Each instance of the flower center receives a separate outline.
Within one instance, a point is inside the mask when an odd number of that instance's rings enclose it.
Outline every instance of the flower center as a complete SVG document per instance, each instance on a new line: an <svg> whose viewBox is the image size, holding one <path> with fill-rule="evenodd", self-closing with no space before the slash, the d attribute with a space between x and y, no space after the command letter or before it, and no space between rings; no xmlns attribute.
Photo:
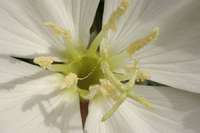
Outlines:
<svg viewBox="0 0 200 133"><path fill-rule="evenodd" d="M139 60L132 60L132 64L122 66L124 60L131 59L134 54L139 50L151 42L157 39L159 32L159 28L155 28L151 33L144 37L132 42L124 51L117 54L112 53L108 46L107 41L107 36L108 32L115 32L117 28L116 24L118 19L125 13L129 6L128 0L123 0L119 6L112 14L110 18L107 23L103 26L102 30L97 36L91 44L89 48L83 48L80 44L79 42L74 41L69 31L51 22L45 23L51 30L56 36L62 37L66 45L66 49L64 53L65 61L61 64L52 63L54 62L53 58L49 57L38 57L34 59L34 62L39 65L43 68L55 72L63 74L63 84L61 85L61 89L75 89L80 96L84 100L93 100L101 98L105 98L114 101L113 107L102 117L102 121L104 121L111 117L112 115L124 101L128 98L132 99L143 105L148 108L152 106L150 102L144 98L136 94L134 90L136 82L142 82L150 78L150 74L139 67ZM122 83L123 80L129 81L126 83ZM124 70L121 72L117 70Z"/></svg>
<svg viewBox="0 0 200 133"><path fill-rule="evenodd" d="M80 63L78 70L78 73L77 74L80 79L79 78L78 87L80 87L82 89L88 90L91 85L94 85L99 83L99 79L103 78L104 77L102 71L100 67L100 59L99 57L95 57L86 56L82 57L82 58L79 63Z"/></svg>

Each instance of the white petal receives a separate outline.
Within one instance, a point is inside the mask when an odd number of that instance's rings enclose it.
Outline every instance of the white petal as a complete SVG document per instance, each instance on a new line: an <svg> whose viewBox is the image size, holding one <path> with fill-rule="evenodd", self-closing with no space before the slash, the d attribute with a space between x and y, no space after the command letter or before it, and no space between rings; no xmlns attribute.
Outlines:
<svg viewBox="0 0 200 133"><path fill-rule="evenodd" d="M73 18L75 25L75 29L79 37L80 41L84 43L86 45L88 45L90 37L90 29L94 19L98 5L100 0L71 0L72 2L73 14Z"/></svg>
<svg viewBox="0 0 200 133"><path fill-rule="evenodd" d="M105 122L102 122L101 119L106 112L107 111L112 107L111 104L112 103L105 103L93 101L93 102L90 103L89 108L89 113L87 118L86 123L85 129L87 133L130 133L150 133L148 127L147 129L145 127L149 125L143 121L137 113L136 114L134 110L127 109L130 107L126 107L124 102L122 105L121 105L117 112L114 113L112 117ZM125 106L125 110L123 110L124 108ZM130 113L130 117L129 115Z"/></svg>
<svg viewBox="0 0 200 133"><path fill-rule="evenodd" d="M31 56L39 54L49 54L50 52L50 47L52 47L54 43L50 38L45 30L40 14L37 13L37 8L34 8L34 5L31 4L31 1L23 0L9 1L4 0L0 1L0 46L0 54L5 54L21 56L27 56L27 55Z"/></svg>
<svg viewBox="0 0 200 133"><path fill-rule="evenodd" d="M33 65L28 64L13 58L8 57L4 57L0 56L0 86L4 86L2 85L4 84L9 86L14 85L21 82L25 82L26 79L27 81L33 79L34 76L37 76L35 77L45 73L41 73L41 69L40 68Z"/></svg>
<svg viewBox="0 0 200 133"><path fill-rule="evenodd" d="M39 0L35 0L38 1L33 3L38 7L40 13L44 19L44 21L52 21L61 26L71 31L73 37L76 41L80 41L88 45L89 39L90 38L89 31L93 22L97 7L99 3L99 0L89 0L85 1L81 0L56 0L58 1L50 0L45 0L41 1Z"/></svg>
<svg viewBox="0 0 200 133"><path fill-rule="evenodd" d="M99 0L82 1L80 0L56 0L58 1L50 0L42 0L44 1L36 0L33 1L29 0L18 0L12 1L2 0L0 3L0 41L1 47L0 54L5 54L21 56L27 56L27 55L31 56L39 54L56 54L58 48L62 48L63 46L62 44L57 42L48 31L46 26L45 28L43 23L48 21L53 22L71 31L73 35L76 39L80 38L84 43L88 43L89 37L89 29L92 23Z"/></svg>
<svg viewBox="0 0 200 133"><path fill-rule="evenodd" d="M180 89L186 90L192 92L200 93L200 88L199 90L200 82L200 71L198 70L200 66L200 62L199 60L196 60L192 61L176 63L168 63L158 64L146 65L146 64L142 67L145 69L149 72L151 76L151 80L164 84L170 86ZM198 71L195 71L196 70Z"/></svg>
<svg viewBox="0 0 200 133"><path fill-rule="evenodd" d="M188 92L179 90L173 88L165 87L153 87L141 86L137 86L136 91L136 92L152 102L153 104L154 109L152 110L147 110L141 107L137 106L138 107L139 107L137 111L140 112L141 115L146 122L159 133L166 133L164 132L171 133L199 133L200 131L199 125L200 119L199 115L200 111L200 95L198 94ZM131 103L130 101L129 104Z"/></svg>
<svg viewBox="0 0 200 133"><path fill-rule="evenodd" d="M67 93L60 92L59 88L61 81L61 75L50 75L27 82L23 84L20 84L15 87L8 90L4 88L0 88L0 133L32 133L39 132L46 133L50 132L57 133L82 133L82 126L80 113L79 106L79 99L77 95L66 95Z"/></svg>
<svg viewBox="0 0 200 133"><path fill-rule="evenodd" d="M156 23L160 23L158 21L163 18L173 14L179 8L186 3L189 3L186 1L170 0L166 1L154 0L151 1L147 0L128 0L129 2L129 6L127 12L122 16L120 18L117 23L117 31L112 33L111 34L109 38L112 44L114 49L120 50L128 45L132 42L139 38L141 38L148 34L155 26L160 26ZM123 0L106 0L108 1L105 1L104 19L103 19L105 24L113 12L119 5L119 3Z"/></svg>
<svg viewBox="0 0 200 133"><path fill-rule="evenodd" d="M139 1L134 1L130 6L128 13L120 21L119 26L119 30L111 35L111 41L114 46L114 48L119 50L125 48L129 44L137 39L141 38L151 32L154 27L160 27L160 35L154 43L149 45L137 53L134 57L140 61L142 68L148 70L151 74L151 80L152 80L177 88L199 93L200 91L199 87L200 83L200 73L199 69L200 65L200 55L199 51L200 49L200 45L198 45L200 41L200 14L198 13L200 8L200 3L198 0L186 1L171 0L167 1L154 0L154 1L143 0Z"/></svg>
<svg viewBox="0 0 200 133"><path fill-rule="evenodd" d="M159 37L155 44L145 48L137 54L136 58L140 59L143 68L149 70L151 74L151 79L158 82L177 88L200 93L199 84L200 86L200 69L199 71L200 63L200 52L199 54L200 46L199 44L200 40L200 25L199 27L200 19L200 15L196 12L200 12L200 2L195 0L189 2L183 6L179 7L175 12L164 19L159 20L159 25L161 32Z"/></svg>
<svg viewBox="0 0 200 133"><path fill-rule="evenodd" d="M147 99L153 103L153 109L151 110L145 108L139 104L129 99L125 101L109 120L104 123L100 121L105 112L112 107L110 103L98 102L100 103L94 102L90 103L89 113L86 124L86 130L90 133L122 133L120 132L129 133L199 133L200 129L198 125L200 121L199 112L200 114L200 95L195 94L174 89L175 88L163 87L157 87L137 86L136 88L137 94L143 96Z"/></svg>

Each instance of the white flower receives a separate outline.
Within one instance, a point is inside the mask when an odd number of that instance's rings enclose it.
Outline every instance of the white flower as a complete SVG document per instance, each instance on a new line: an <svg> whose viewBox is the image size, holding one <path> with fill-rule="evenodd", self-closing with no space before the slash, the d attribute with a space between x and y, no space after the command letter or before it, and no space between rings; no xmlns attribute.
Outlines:
<svg viewBox="0 0 200 133"><path fill-rule="evenodd" d="M0 76L0 133L20 133L39 132L46 133L50 132L55 133L77 133L81 132L96 133L200 133L199 123L200 99L199 93L200 77L199 69L200 65L199 56L200 45L198 45L200 33L200 16L198 12L200 8L200 3L198 0L186 1L171 0L167 1L157 0L105 0L105 5L103 22L103 26L101 31L94 40L90 44L90 28L92 24L99 1L100 0L17 0L13 1L1 0L0 5ZM86 120L85 127L82 126L79 100L84 101L89 99L89 112ZM146 80L152 80L172 87L160 87L139 85L135 84ZM42 68L11 58L11 56L18 57L34 58L34 63L39 65ZM128 83L122 83L123 80L128 80Z"/></svg>

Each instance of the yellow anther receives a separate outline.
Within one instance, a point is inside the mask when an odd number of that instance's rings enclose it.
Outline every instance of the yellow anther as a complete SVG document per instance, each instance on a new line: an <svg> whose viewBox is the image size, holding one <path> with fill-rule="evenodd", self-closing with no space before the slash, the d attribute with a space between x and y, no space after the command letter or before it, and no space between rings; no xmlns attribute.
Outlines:
<svg viewBox="0 0 200 133"><path fill-rule="evenodd" d="M149 80L150 78L150 73L148 71L142 70L141 69L139 65L139 61L137 60L135 60L133 64L131 64L127 65L126 70L128 74L131 74L129 75L135 78L132 79L131 80L132 82L131 82L132 84L136 82L144 82L145 80ZM136 81L133 81L132 81L133 79Z"/></svg>
<svg viewBox="0 0 200 133"><path fill-rule="evenodd" d="M149 80L150 78L150 73L148 72L143 70L139 70L136 77L136 81L139 82L144 82L145 80Z"/></svg>
<svg viewBox="0 0 200 133"><path fill-rule="evenodd" d="M76 74L72 73L70 73L66 76L65 77L63 83L61 86L61 89L68 88L76 87L78 82L78 78Z"/></svg>
<svg viewBox="0 0 200 133"><path fill-rule="evenodd" d="M54 23L50 22L43 23L46 25L46 26L50 28L55 35L64 37L66 40L71 42L72 40L72 36L70 31L65 29Z"/></svg>
<svg viewBox="0 0 200 133"><path fill-rule="evenodd" d="M34 63L39 65L40 66L44 69L47 69L54 61L52 57L48 57L43 56L35 58L34 59L33 63L34 61Z"/></svg>
<svg viewBox="0 0 200 133"><path fill-rule="evenodd" d="M136 42L131 43L127 49L127 51L130 56L132 55L139 50L145 46L158 38L159 34L159 29L157 26L150 34L143 38L135 41Z"/></svg>
<svg viewBox="0 0 200 133"><path fill-rule="evenodd" d="M122 0L120 4L117 9L113 12L107 23L103 26L103 31L106 31L110 29L114 31L116 31L117 27L116 29L116 23L118 18L124 14L127 10L129 5L129 0Z"/></svg>
<svg viewBox="0 0 200 133"><path fill-rule="evenodd" d="M65 30L56 24L51 22L45 22L44 25L50 28L53 32L54 33L57 35L63 35L65 32Z"/></svg>
<svg viewBox="0 0 200 133"><path fill-rule="evenodd" d="M90 47L90 51L92 52L96 52L96 51L104 38L107 36L109 30L112 29L110 30L115 31L117 30L117 26L116 25L117 21L120 17L121 16L127 11L129 3L129 0L121 0L121 2L120 4L117 8L111 15L106 24L103 26L101 31L97 36L92 43Z"/></svg>
<svg viewBox="0 0 200 133"><path fill-rule="evenodd" d="M80 54L77 50L75 46L76 42L74 41L70 30L65 29L62 27L54 23L50 22L45 22L47 23L43 23L48 27L49 27L56 36L61 37L63 38L65 43L66 43L67 47L67 53L72 57L70 58L76 59L74 58L78 58L80 57L79 53Z"/></svg>

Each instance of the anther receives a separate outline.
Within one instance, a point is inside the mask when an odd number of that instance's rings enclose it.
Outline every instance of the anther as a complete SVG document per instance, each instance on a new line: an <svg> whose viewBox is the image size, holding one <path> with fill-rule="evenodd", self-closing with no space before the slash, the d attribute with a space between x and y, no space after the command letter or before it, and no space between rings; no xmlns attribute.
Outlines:
<svg viewBox="0 0 200 133"><path fill-rule="evenodd" d="M33 62L36 64L37 64L44 69L47 69L54 61L52 57L48 57L43 56L35 58L34 58Z"/></svg>
<svg viewBox="0 0 200 133"><path fill-rule="evenodd" d="M54 34L58 36L62 36L67 37L70 41L72 38L70 31L66 30L63 28L52 22L45 22L44 25L50 28Z"/></svg>
<svg viewBox="0 0 200 133"><path fill-rule="evenodd" d="M116 90L114 85L108 80L104 79L100 79L100 87L99 85L100 91L103 95L104 96L110 96L115 99L118 95L117 91L118 92L117 90Z"/></svg>
<svg viewBox="0 0 200 133"><path fill-rule="evenodd" d="M116 31L117 29L117 28L116 24L119 18L123 15L124 15L128 8L129 2L129 0L121 0L121 2L119 6L117 8L111 15L106 24L103 26L101 31L92 43L90 47L90 51L94 52L95 50L95 53L97 49L102 41L107 35L109 30Z"/></svg>
<svg viewBox="0 0 200 133"><path fill-rule="evenodd" d="M72 73L70 73L66 76L65 77L63 83L61 86L61 89L69 88L76 87L78 82L78 78L76 74Z"/></svg>
<svg viewBox="0 0 200 133"><path fill-rule="evenodd" d="M104 25L102 30L105 31L106 31L110 29L114 31L116 31L117 27L116 29L116 23L118 18L124 14L128 8L129 2L128 0L122 0L120 4L117 9L113 12L107 23Z"/></svg>
<svg viewBox="0 0 200 133"><path fill-rule="evenodd" d="M43 24L45 25L51 29L53 33L57 36L59 36L63 38L67 46L67 51L69 54L70 56L71 54L71 58L75 59L80 58L80 57L79 53L80 54L75 47L76 42L74 42L72 35L70 30L65 29L56 24L52 22L47 22Z"/></svg>
<svg viewBox="0 0 200 133"><path fill-rule="evenodd" d="M137 40L130 44L128 48L127 49L128 54L131 56L136 52L140 50L141 48L145 47L145 46L153 41L154 41L158 38L159 34L159 28L158 27L154 28L154 29L150 34L143 38Z"/></svg>

